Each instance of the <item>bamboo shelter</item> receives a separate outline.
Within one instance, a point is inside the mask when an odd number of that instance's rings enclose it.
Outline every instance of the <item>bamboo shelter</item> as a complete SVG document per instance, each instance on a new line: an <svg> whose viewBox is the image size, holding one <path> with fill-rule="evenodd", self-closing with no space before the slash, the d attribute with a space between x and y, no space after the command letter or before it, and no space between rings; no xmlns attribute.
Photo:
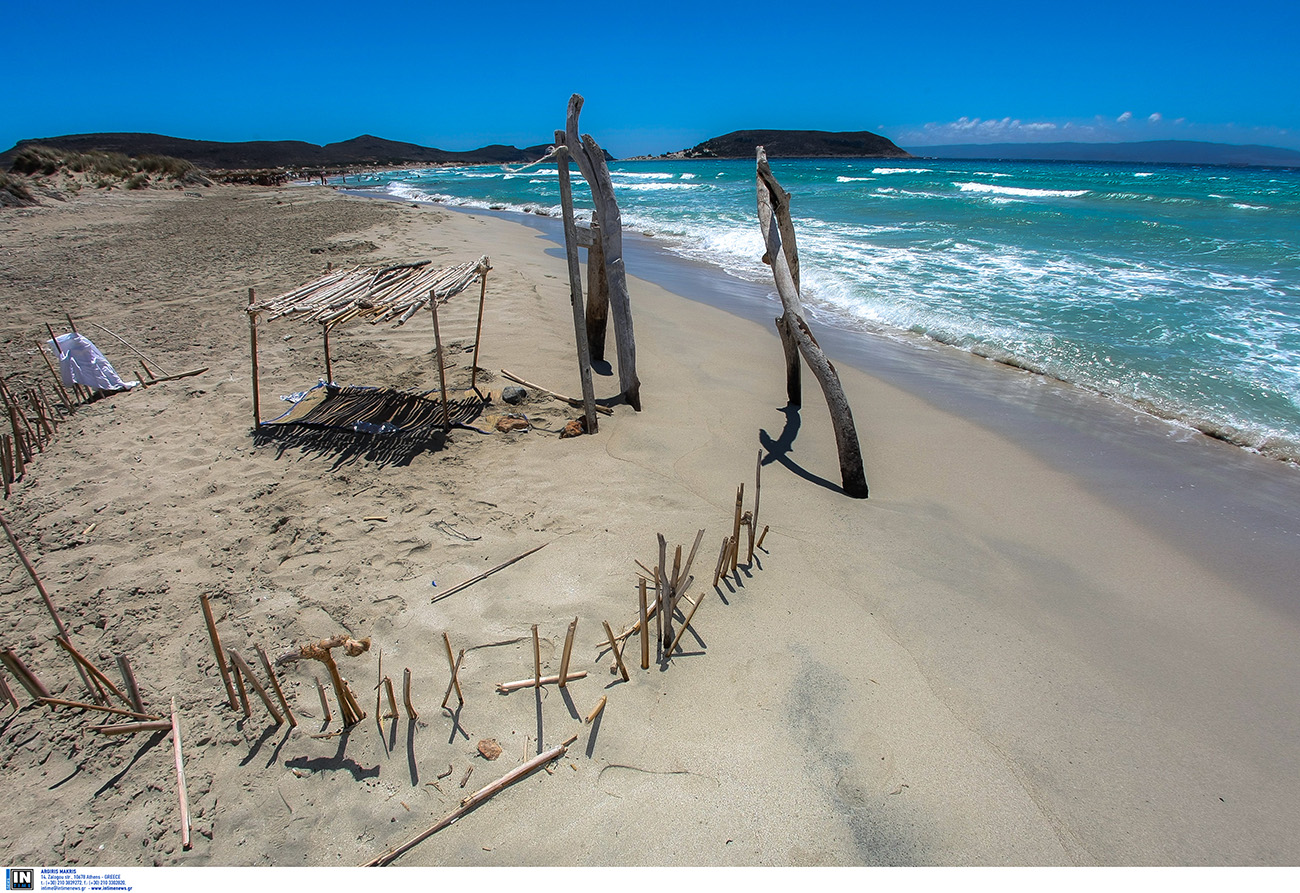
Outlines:
<svg viewBox="0 0 1300 893"><path fill-rule="evenodd" d="M320 431L327 429L365 435L392 435L423 440L438 426L444 435L453 425L467 425L486 401L477 386L478 362L489 259L486 255L476 261L440 268L427 261L378 267L355 267L333 270L281 295L259 302L250 288L247 312L249 316L254 426L259 433L269 426L305 425ZM341 388L334 384L330 340L332 328L361 319L373 325L390 322L393 328L402 326L427 307L432 318L439 387L439 392L409 393L373 387ZM321 327L325 373L324 386L305 412L292 410L273 422L262 422L258 346L259 318L267 322L284 319ZM480 287L470 391L453 399L448 395L445 358L437 308L477 282Z"/></svg>

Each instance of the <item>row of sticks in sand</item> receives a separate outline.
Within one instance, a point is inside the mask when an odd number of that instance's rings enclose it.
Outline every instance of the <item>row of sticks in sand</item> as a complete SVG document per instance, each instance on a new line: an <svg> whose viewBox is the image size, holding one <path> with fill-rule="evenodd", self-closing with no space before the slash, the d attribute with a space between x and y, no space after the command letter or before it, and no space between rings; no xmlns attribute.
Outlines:
<svg viewBox="0 0 1300 893"><path fill-rule="evenodd" d="M116 661L124 683L121 689L91 660L75 647L61 616L6 519L0 514L0 524L42 598L58 630L55 640L73 661L92 702L86 702L54 697L50 690L12 648L0 648L0 661L34 700L52 710L63 707L102 713L131 720L91 726L92 731L105 735L171 732L180 811L182 845L187 851L191 846L191 824L184 770L180 724L174 696L170 703L170 716L166 718L146 711L143 698L129 659L126 654L116 655ZM4 671L0 670L0 710L11 704L16 712L23 707L6 680ZM110 693L123 705L115 707Z"/></svg>
<svg viewBox="0 0 1300 893"><path fill-rule="evenodd" d="M639 617L630 629L616 637L607 621L602 623L616 665L610 671L620 673L625 682L630 678L622 656L622 649L628 638L640 632L642 669L649 669L648 619L652 616L660 618L657 632L663 660L674 653L704 596L696 597L675 636L672 632L672 614L685 594L693 581L690 570L704 534L701 529L684 564L681 547L677 546L671 575L667 571L667 542L661 533L658 537L660 552L659 568L653 571L641 565L647 576L639 576ZM369 866L386 866L432 835L453 823L508 786L564 755L578 736L574 734L561 744L538 755L462 801L460 807L410 840L365 863ZM761 547L768 526L755 539L761 482L761 451L756 474L754 509L748 512L743 511L743 483L738 490L732 535L724 539L713 576L713 586L717 586L725 573L735 573L739 567L740 527L748 529L746 564L752 565L754 549ZM537 623L532 625L534 678L498 684L498 692L506 692L552 684L564 687L568 681L586 676L585 671L568 672L578 617L569 624L558 675L542 676ZM606 707L607 696L602 696L586 718L586 723L591 724ZM652 607L647 599L647 586L653 581L656 596ZM453 664L452 679L456 684L460 659ZM449 659L451 646L444 635Z"/></svg>

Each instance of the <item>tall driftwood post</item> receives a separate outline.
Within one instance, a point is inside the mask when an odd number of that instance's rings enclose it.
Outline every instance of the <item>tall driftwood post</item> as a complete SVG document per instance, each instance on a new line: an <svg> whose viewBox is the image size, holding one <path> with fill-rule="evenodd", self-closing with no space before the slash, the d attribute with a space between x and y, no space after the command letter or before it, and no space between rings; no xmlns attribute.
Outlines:
<svg viewBox="0 0 1300 893"><path fill-rule="evenodd" d="M587 336L593 362L605 361L605 344L608 325L609 301L608 283L599 225L594 220L591 227L592 239L588 247L588 290L586 314Z"/></svg>
<svg viewBox="0 0 1300 893"><path fill-rule="evenodd" d="M622 252L621 217L603 151L590 135L579 136L578 119L584 100L582 96L573 93L569 102L563 141L591 190L595 210L594 219L598 226L608 285L609 309L614 325L621 391L628 404L639 412L641 408L630 301Z"/></svg>
<svg viewBox="0 0 1300 893"><path fill-rule="evenodd" d="M861 450L849 405L836 371L818 344L804 319L798 281L799 266L789 205L789 195L780 186L771 171L764 148L757 149L757 183L758 215L766 250L763 260L771 266L784 313L778 325L786 349L788 390L791 384L790 340L794 342L820 384L829 408L840 460L842 484L847 496L866 499L868 491Z"/></svg>
<svg viewBox="0 0 1300 893"><path fill-rule="evenodd" d="M482 256L478 270L480 282L480 298L477 317L474 350L471 373L471 390L478 392L476 383L483 317L485 302L487 273L492 269L488 257Z"/></svg>
<svg viewBox="0 0 1300 893"><path fill-rule="evenodd" d="M561 195L562 214L571 292L571 300L587 434L595 434L598 429L594 390L583 300L581 278L578 256L578 239L569 173L569 152L565 146L556 146L556 157Z"/></svg>

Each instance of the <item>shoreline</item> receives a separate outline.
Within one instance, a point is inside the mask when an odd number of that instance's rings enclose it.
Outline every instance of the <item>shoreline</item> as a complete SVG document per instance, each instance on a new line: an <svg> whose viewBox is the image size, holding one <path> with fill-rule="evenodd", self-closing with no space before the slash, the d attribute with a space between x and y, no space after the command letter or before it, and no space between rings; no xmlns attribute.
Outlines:
<svg viewBox="0 0 1300 893"><path fill-rule="evenodd" d="M1165 408L1157 402L1106 391L1098 386L1063 378L1012 355L1003 356L953 344L936 336L838 318L835 312L812 306L805 308L810 320L826 331L834 331L851 353L862 353L852 340L883 341L892 359L907 368L922 362L913 356L900 356L895 348L900 345L909 352L951 351L1043 378L1050 383L1064 385L1115 406L1120 413L1142 413L1183 432L1193 432L1300 470L1300 453L1295 442L1268 436L1249 429L1238 431L1227 421L1217 421L1191 408ZM651 278L669 286L681 276L672 269L698 266L728 280L732 289L745 296L738 300L714 297L709 300L716 306L725 306L738 315L755 320L757 310L773 292L770 282L743 278L709 261L682 255L672 240L631 230L625 232L625 240L644 240L642 260L648 260L655 273ZM543 231L560 243L558 218L553 208L534 204L521 207L499 202L476 199L458 199L454 202L389 195L372 191L375 187L342 187L347 194L384 200L407 201L471 213L497 214ZM869 358L857 361L859 368L871 370ZM884 367L877 363L874 371L881 372ZM962 164L970 159L951 159Z"/></svg>
<svg viewBox="0 0 1300 893"><path fill-rule="evenodd" d="M1 720L0 757L15 791L32 792L29 809L0 820L0 847L11 864L355 865L414 835L458 804L467 767L475 789L575 731L581 738L551 774L533 776L413 850L401 865L1294 865L1299 851L1300 625L1273 570L1224 563L1116 505L1125 480L1102 487L1042 459L1034 436L1017 439L843 363L840 369L863 443L872 498L850 501L821 482L838 468L824 403L806 381L803 410L785 411L780 345L769 324L748 321L635 277L631 280L645 412L617 406L596 435L562 440L549 433L578 412L534 396L522 407L535 426L528 434L464 434L405 463L251 442L246 288L276 295L335 263L492 257L480 365L574 392L573 326L560 250L535 229L483 213L450 214L317 191L230 188L199 198L117 195L0 221L15 248L8 285L25 296L6 329L17 343L62 309L102 321L166 362L213 366L208 376L108 398L80 411L5 507L86 654L129 653L150 705L174 695L182 712L196 847L184 854L175 835L170 756L139 742L97 740L77 712L25 709ZM380 646L386 674L412 668L420 720L367 721L339 739L314 739L322 721L309 668L290 669L282 680L304 726L294 733L228 709L197 606L197 593L210 593L226 647L273 652L343 630L373 638L375 649L344 667L367 710ZM636 613L636 558L653 563L657 532L686 547L703 526L705 563L730 525L736 484L753 481L755 454L763 455L762 511L772 529L756 563L709 589L682 650L665 666L614 676L600 621L624 628ZM428 322L396 329L351 326L334 334L337 381L435 387ZM49 619L13 560L4 568L6 644L68 693L76 678L49 639ZM283 322L263 330L263 406L318 376L320 335ZM539 623L543 672L556 673L567 623L581 617L572 667L589 673L566 692L497 694L494 683L533 672L530 624ZM442 319L457 385L467 376L476 302L449 303ZM435 708L449 680L441 633L464 650L465 707L452 718ZM433 594L545 542L547 548L447 600ZM687 828L671 851L646 851L645 827ZM476 755L475 742L494 737L506 752L495 765ZM1144 482L1133 497L1163 501L1159 484ZM602 694L609 702L597 723L581 721ZM1231 540L1233 519L1208 517Z"/></svg>
<svg viewBox="0 0 1300 893"><path fill-rule="evenodd" d="M1300 604L1288 582L1295 566L1289 555L1300 540L1300 466L1048 375L934 341L910 341L872 332L847 329L810 316L810 322L834 363L849 366L1024 447L1051 466L1079 479L1088 489L1105 494L1118 507L1160 530L1190 554L1205 556L1207 563L1232 566L1239 576L1271 580L1269 601L1300 618ZM775 339L770 318L780 310L769 290L705 262L680 257L654 237L625 232L629 276L656 284L674 294L766 328ZM535 214L441 206L456 213L489 216L537 230L554 245L547 254L563 259L563 237L560 221ZM870 407L853 405L860 431L873 425ZM821 400L813 382L805 382L805 402ZM782 362L779 348L767 361L778 371Z"/></svg>

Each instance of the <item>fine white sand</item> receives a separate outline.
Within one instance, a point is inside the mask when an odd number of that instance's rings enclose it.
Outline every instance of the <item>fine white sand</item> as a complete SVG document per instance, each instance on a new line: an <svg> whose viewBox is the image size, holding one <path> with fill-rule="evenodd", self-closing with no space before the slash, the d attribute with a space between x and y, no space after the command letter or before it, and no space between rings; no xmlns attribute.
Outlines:
<svg viewBox="0 0 1300 893"><path fill-rule="evenodd" d="M580 412L534 392L522 407L534 430L506 435L465 432L403 464L252 439L246 289L270 297L335 264L492 259L479 365L499 389L501 367L560 392L579 394L565 263L548 240L512 221L353 198L309 188L100 195L0 217L6 377L49 380L33 345L66 310L125 372L137 362L91 322L111 329L174 372L208 365L205 375L101 400L75 413L3 507L83 652L114 676L113 655L129 654L150 711L180 706L196 843L181 851L170 744L164 735L105 738L89 730L99 716L30 704L0 717L0 768L25 807L0 816L0 860L13 865L358 865L407 840L519 762L578 733L569 754L410 851L401 865L1294 864L1300 857L1300 626L1272 580L1229 572L1108 494L996 432L842 365L867 460L871 499L851 500L812 479L838 479L831 426L811 375L791 441L779 344L771 330L631 280L644 412L619 405L595 435L563 440L553 433ZM251 659L341 632L372 639L371 652L339 662L369 717L345 736L324 738L312 663L281 673L299 728L276 727L255 699L251 719L228 708L199 608L199 594L211 596L224 644ZM632 681L613 676L601 621L625 630L637 616L636 563L658 561L656 533L687 549L703 527L692 592L705 600L672 661L641 671L636 636L624 652ZM399 330L356 325L333 333L335 379L341 383L436 388L431 325L422 316ZM61 697L85 697L27 574L13 556L3 561L0 637ZM324 374L318 329L282 320L260 326L263 418ZM748 509L764 441L760 523L772 526L757 560L716 589L708 585L742 482ZM579 618L572 668L589 674L563 689L496 694L495 684L533 674L531 624L538 623L544 673L557 673L565 630ZM441 318L455 388L468 385L478 289L448 303ZM379 651L385 676L412 669L419 720L374 720ZM442 633L460 651L465 705L454 718L437 709L449 680ZM472 587L434 602L448 588L544 542L547 547ZM505 753L490 763L475 748L491 737ZM609 701L597 723L581 721L604 694ZM617 392L617 376L597 377L599 395Z"/></svg>

